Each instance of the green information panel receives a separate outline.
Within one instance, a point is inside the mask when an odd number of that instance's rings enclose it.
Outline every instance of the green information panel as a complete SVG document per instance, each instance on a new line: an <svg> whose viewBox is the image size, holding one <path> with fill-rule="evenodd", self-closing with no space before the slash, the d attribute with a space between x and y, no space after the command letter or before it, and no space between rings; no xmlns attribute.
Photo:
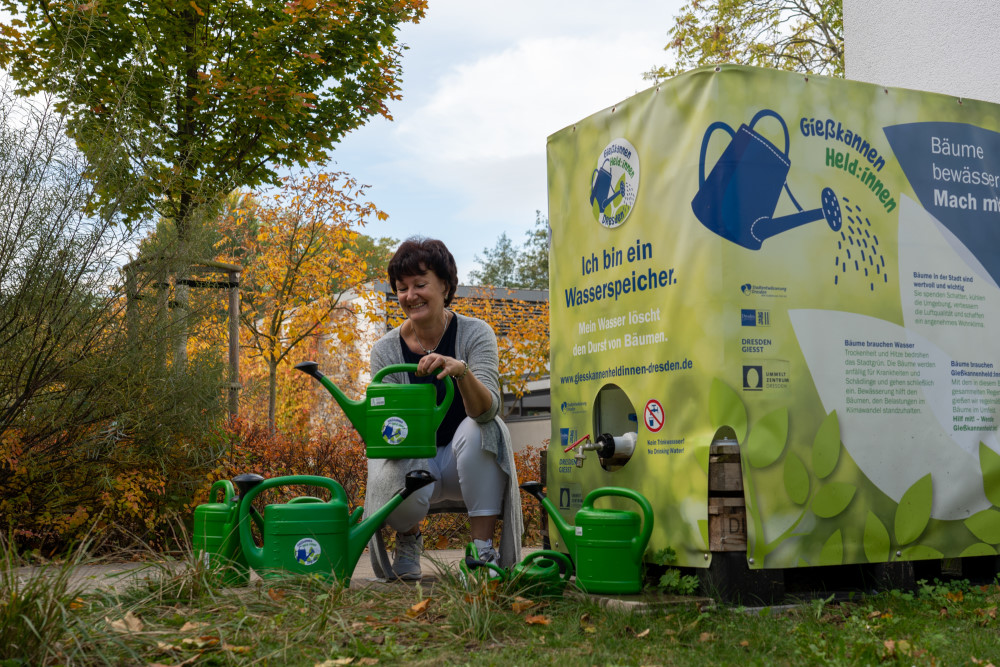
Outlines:
<svg viewBox="0 0 1000 667"><path fill-rule="evenodd" d="M553 430L548 473L549 495L569 521L590 489L611 485L632 488L649 498L656 516L650 551L673 547L682 566L709 565L708 504L709 446L723 433L739 441L746 506L747 555L754 567L791 567L996 554L1000 541L1000 342L1000 106L950 97L777 71L725 66L686 73L563 129L548 139ZM618 449L586 452L581 462L568 447L588 434L594 443L606 433Z"/></svg>

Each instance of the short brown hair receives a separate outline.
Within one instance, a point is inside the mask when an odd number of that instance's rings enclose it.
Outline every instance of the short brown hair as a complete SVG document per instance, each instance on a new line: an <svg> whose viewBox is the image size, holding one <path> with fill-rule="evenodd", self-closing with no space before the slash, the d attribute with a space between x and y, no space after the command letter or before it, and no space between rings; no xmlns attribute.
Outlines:
<svg viewBox="0 0 1000 667"><path fill-rule="evenodd" d="M452 254L441 240L415 236L407 239L399 247L389 262L387 270L390 287L395 295L397 292L396 281L404 277L420 275L430 269L436 276L447 284L448 291L443 305L450 306L458 286L458 278L456 262Z"/></svg>

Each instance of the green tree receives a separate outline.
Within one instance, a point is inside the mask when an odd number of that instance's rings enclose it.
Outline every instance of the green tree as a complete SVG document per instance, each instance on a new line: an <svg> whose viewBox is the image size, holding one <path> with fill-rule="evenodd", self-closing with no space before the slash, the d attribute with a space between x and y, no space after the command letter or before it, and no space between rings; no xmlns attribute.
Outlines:
<svg viewBox="0 0 1000 667"><path fill-rule="evenodd" d="M469 272L469 279L473 284L493 286L514 287L517 282L517 271L519 252L505 232L500 235L493 248L484 248L482 259L478 254L473 257L481 268Z"/></svg>
<svg viewBox="0 0 1000 667"><path fill-rule="evenodd" d="M660 80L700 66L727 63L767 67L792 71L840 76L844 76L844 45L842 0L690 0L677 17L669 33L670 40L664 50L674 53L675 65L656 67L643 74L647 80Z"/></svg>
<svg viewBox="0 0 1000 667"><path fill-rule="evenodd" d="M549 265L550 233L547 217L542 215L541 211L536 210L535 226L526 233L526 240L518 258L519 282L523 288L528 289L547 290L549 285Z"/></svg>
<svg viewBox="0 0 1000 667"><path fill-rule="evenodd" d="M475 260L481 268L470 271L469 279L473 284L516 289L548 289L549 230L547 217L536 211L535 227L527 232L524 247L516 247L505 232L501 234L492 248L484 248L482 258L476 254Z"/></svg>
<svg viewBox="0 0 1000 667"><path fill-rule="evenodd" d="M213 216L223 196L236 188L278 183L278 168L321 161L342 136L376 114L391 118L385 101L398 98L402 48L395 32L400 23L417 22L424 14L427 0L261 0L251 3L228 0L95 0L85 3L53 3L46 0L0 0L0 6L15 17L0 29L0 60L26 96L43 91L55 93L79 147L90 157L109 126L129 130L117 155L119 176L134 178L148 196L122 203L116 193L121 184L107 179L99 185L103 203L124 206L126 215L137 216L152 202L161 216L173 220L182 242L199 208L207 204Z"/></svg>
<svg viewBox="0 0 1000 667"><path fill-rule="evenodd" d="M192 229L215 217L227 193L267 183L278 186L278 168L320 162L343 136L375 115L390 117L386 102L399 97L402 46L397 41L396 27L423 17L427 0L163 0L152 2L125 0L55 3L44 0L0 0L0 6L14 17L0 28L0 63L18 83L20 94L53 93L79 147L90 159L106 159L108 128L121 136L111 166L97 182L95 205L112 206L134 221L154 206L159 216L171 220L177 235L170 272L180 278L198 256L189 243ZM174 298L174 366L181 371L186 363L190 294L180 279ZM136 194L123 199L122 190Z"/></svg>
<svg viewBox="0 0 1000 667"><path fill-rule="evenodd" d="M399 244L399 240L391 237L381 237L377 238L363 234L358 234L352 245L352 251L364 261L366 266L365 273L366 281L387 281L387 265Z"/></svg>

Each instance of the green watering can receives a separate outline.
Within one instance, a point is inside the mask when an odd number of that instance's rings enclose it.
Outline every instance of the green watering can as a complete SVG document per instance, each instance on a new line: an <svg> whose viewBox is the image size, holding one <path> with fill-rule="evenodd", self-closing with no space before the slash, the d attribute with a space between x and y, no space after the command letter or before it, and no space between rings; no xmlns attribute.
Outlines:
<svg viewBox="0 0 1000 667"><path fill-rule="evenodd" d="M369 385L364 400L352 401L319 370L317 362L307 361L297 364L295 368L317 379L333 396L366 444L366 457L379 459L433 458L436 454L436 432L451 404L454 394L454 385L451 376L445 378L445 398L437 405L435 385L427 383L397 384L383 384L379 381L388 374L403 372L416 372L417 364L397 364L388 366L378 371Z"/></svg>
<svg viewBox="0 0 1000 667"><path fill-rule="evenodd" d="M242 550L237 526L240 498L235 492L233 483L228 480L219 480L212 485L209 495L209 502L196 506L194 514L193 543L194 553L224 586L246 586L249 582L249 567ZM254 474L243 474L233 478L242 493L265 479ZM255 510L251 510L252 519L261 526L261 517Z"/></svg>
<svg viewBox="0 0 1000 667"><path fill-rule="evenodd" d="M428 471L419 470L407 473L404 487L384 506L365 521L360 521L363 508L359 507L349 514L346 493L339 483L329 478L318 476L287 476L268 479L251 490L239 504L239 536L242 550L248 564L264 578L277 578L291 573L315 574L334 579L347 586L363 550L370 538L394 509L410 494L435 480ZM252 501L260 492L273 488L291 485L306 485L328 489L332 497L326 502L311 496L298 497L290 502L268 505L263 512L263 547L255 546L247 518Z"/></svg>
<svg viewBox="0 0 1000 667"><path fill-rule="evenodd" d="M479 560L475 544L470 542L466 547L464 560L458 565L466 581L472 577L472 570L483 567L495 574L500 581L517 581L523 585L525 593L540 597L561 597L573 571L572 563L567 556L557 551L541 550L531 553L508 571L495 564Z"/></svg>
<svg viewBox="0 0 1000 667"><path fill-rule="evenodd" d="M576 567L576 584L587 593L629 594L640 592L643 584L642 573L643 556L652 533L654 519L652 509L647 499L636 491L619 487L605 487L596 489L587 494L580 509L575 516L575 526L563 520L558 509L542 492L543 485L539 482L527 482L519 486L540 501L558 530ZM640 506L643 516L630 511L594 508L594 503L598 498L616 496L630 499Z"/></svg>

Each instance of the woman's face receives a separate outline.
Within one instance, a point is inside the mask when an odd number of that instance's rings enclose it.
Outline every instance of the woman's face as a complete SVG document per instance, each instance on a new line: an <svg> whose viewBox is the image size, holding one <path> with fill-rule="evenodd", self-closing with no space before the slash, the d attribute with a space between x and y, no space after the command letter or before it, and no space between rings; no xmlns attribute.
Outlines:
<svg viewBox="0 0 1000 667"><path fill-rule="evenodd" d="M429 324L439 322L443 316L445 298L448 290L448 285L431 270L426 270L418 275L401 277L396 283L396 289L398 301L406 316L415 323L422 324Z"/></svg>

